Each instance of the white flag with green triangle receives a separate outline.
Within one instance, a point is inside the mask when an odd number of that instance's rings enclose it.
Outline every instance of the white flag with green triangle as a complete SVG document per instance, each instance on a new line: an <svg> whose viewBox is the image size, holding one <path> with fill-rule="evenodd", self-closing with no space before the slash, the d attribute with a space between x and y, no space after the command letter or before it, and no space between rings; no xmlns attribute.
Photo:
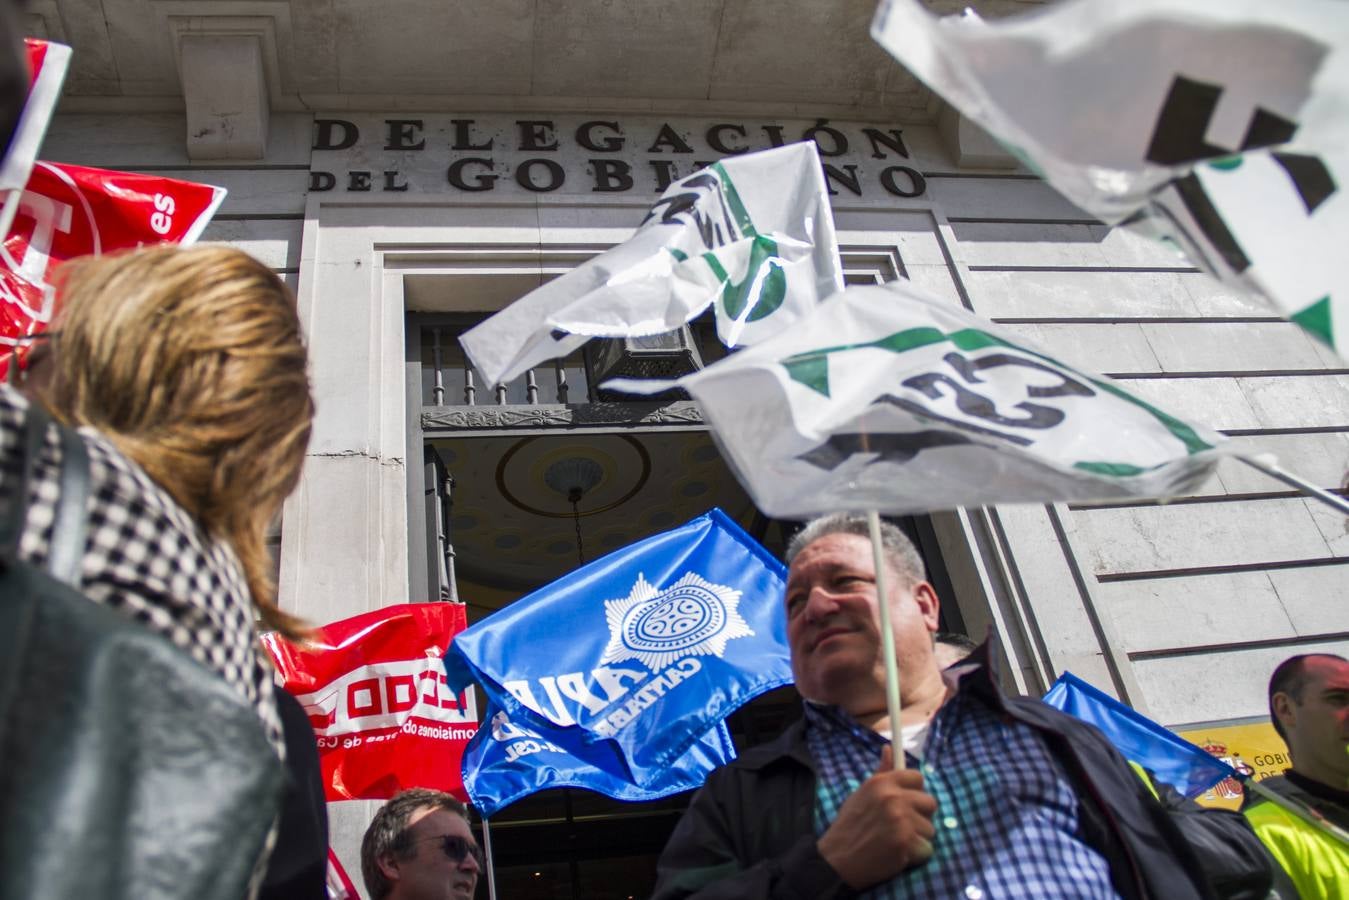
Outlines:
<svg viewBox="0 0 1349 900"><path fill-rule="evenodd" d="M751 344L792 324L824 297L843 288L842 270L821 162L814 142L805 142L727 158L675 182L661 194L632 237L530 293L461 336L461 344L489 386L508 382L539 363L571 353L592 337L641 337L675 330L714 304L718 336L729 347Z"/></svg>
<svg viewBox="0 0 1349 900"><path fill-rule="evenodd" d="M1074 0L986 23L973 14L937 19L917 0L881 0L871 29L874 38L937 94L1004 143L1010 152L1085 211L1111 225L1121 223L1176 242L1197 265L1241 291L1261 298L1344 355L1349 355L1349 273L1341 258L1349 241L1349 6L1339 0Z"/></svg>
<svg viewBox="0 0 1349 900"><path fill-rule="evenodd" d="M970 505L1175 496L1195 490L1215 467L1224 438L1201 425L1186 422L1125 391L1107 378L1077 370L970 312L920 292L904 281L877 286L853 287L826 300L791 329L677 381L610 380L603 386L645 395L680 386L697 400L732 468L762 511L774 517L799 518L834 510L912 513Z"/></svg>

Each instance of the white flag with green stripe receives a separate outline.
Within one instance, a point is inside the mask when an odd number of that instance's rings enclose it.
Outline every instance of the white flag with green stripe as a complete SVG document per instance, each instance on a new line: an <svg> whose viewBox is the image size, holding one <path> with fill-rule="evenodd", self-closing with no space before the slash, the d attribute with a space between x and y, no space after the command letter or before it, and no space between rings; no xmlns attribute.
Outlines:
<svg viewBox="0 0 1349 900"><path fill-rule="evenodd" d="M844 287L829 199L816 146L810 141L765 151L730 157L673 183L658 199L632 237L525 296L461 336L460 342L489 385L507 382L539 363L571 353L591 337L639 337L675 330L714 304L719 338L730 348L756 342L791 324L823 298Z"/></svg>
<svg viewBox="0 0 1349 900"><path fill-rule="evenodd" d="M653 393L678 385L696 398L732 467L761 510L774 517L799 518L836 509L906 513L984 504L1174 496L1195 490L1215 467L1223 437L1201 425L1184 422L1101 377L1071 367L976 315L925 294L903 281L879 286L853 287L823 302L792 329L676 381L610 380L605 386L635 393Z"/></svg>
<svg viewBox="0 0 1349 900"><path fill-rule="evenodd" d="M1176 242L1197 265L1244 293L1260 298L1344 355L1349 355L1349 271L1341 259L1349 239L1349 4L1336 0L1078 0L987 23L971 15L938 19L918 0L881 0L872 27L872 37L948 103L1003 142L1010 152L1084 210L1111 225L1121 223Z"/></svg>

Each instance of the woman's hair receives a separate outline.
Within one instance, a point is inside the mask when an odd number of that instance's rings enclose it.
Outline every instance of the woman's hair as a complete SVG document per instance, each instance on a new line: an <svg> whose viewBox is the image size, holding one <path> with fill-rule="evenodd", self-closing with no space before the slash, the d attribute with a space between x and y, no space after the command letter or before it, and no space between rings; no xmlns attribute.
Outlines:
<svg viewBox="0 0 1349 900"><path fill-rule="evenodd" d="M265 625L294 638L306 633L303 622L277 608L265 532L298 481L310 436L314 407L307 372L307 357L293 295L272 271L241 251L219 246L184 248L162 246L69 262L59 272L52 379L41 395L59 419L97 428L171 494L211 537L229 543L241 562L252 598Z"/></svg>

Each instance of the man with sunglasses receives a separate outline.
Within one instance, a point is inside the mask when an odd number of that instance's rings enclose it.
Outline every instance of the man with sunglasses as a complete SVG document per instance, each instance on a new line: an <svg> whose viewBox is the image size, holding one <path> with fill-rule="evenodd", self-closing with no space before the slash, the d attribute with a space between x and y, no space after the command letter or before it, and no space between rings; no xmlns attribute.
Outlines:
<svg viewBox="0 0 1349 900"><path fill-rule="evenodd" d="M473 837L464 805L447 793L415 787L395 795L377 813L363 837L361 855L362 875L370 900L471 900L484 865L481 851Z"/></svg>

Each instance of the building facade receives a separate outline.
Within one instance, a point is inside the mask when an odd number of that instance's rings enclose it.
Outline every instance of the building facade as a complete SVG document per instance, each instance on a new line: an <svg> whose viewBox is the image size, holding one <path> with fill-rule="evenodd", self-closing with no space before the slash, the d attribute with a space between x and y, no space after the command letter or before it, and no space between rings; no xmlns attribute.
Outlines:
<svg viewBox="0 0 1349 900"><path fill-rule="evenodd" d="M463 4L274 0L103 0L40 0L29 7L30 33L73 45L73 68L42 158L161 174L228 187L230 194L203 239L234 244L268 263L296 290L309 341L318 414L303 483L285 507L278 545L281 605L317 623L396 603L451 597L468 603L471 622L592 557L720 506L774 548L792 527L760 516L718 457L695 404L677 398L637 404L600 396L583 352L501 388L475 383L454 338L462 329L628 236L664 185L721 156L812 138L822 150L848 281L868 284L902 277L999 323L1179 414L1226 432L1325 488L1338 488L1349 464L1349 368L1268 309L1223 288L1165 247L1102 225L1070 205L906 75L865 34L873 4L705 0L676 7L655 2L542 4L513 0ZM936 573L949 626L1002 644L1010 689L1037 695L1068 669L1170 726L1264 715L1267 673L1291 653L1349 649L1349 528L1343 518L1232 460L1197 494L1177 501L955 509L907 521ZM537 878L538 896L611 896L586 878L639 885L679 803L653 805L645 824L576 793L532 807L536 825L563 817L573 841L536 866L518 852L515 897ZM334 844L353 874L369 804L333 805ZM689 336L702 364L722 353L698 322ZM515 846L542 847L541 839L523 823ZM992 16L1033 3L979 3Z"/></svg>

